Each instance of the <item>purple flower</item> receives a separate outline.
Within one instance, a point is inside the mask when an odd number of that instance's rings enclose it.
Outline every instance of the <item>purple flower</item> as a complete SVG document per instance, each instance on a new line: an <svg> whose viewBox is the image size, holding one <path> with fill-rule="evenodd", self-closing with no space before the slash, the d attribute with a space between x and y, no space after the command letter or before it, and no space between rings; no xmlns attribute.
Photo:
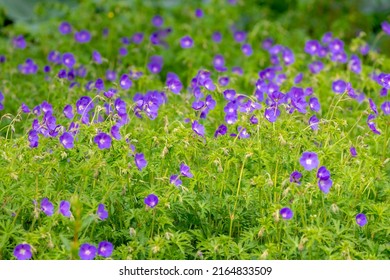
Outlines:
<svg viewBox="0 0 390 280"><path fill-rule="evenodd" d="M186 177L191 178L193 177L193 175L190 170L190 167L186 165L183 162L180 166L180 169L181 175Z"/></svg>
<svg viewBox="0 0 390 280"><path fill-rule="evenodd" d="M72 26L67 22L62 22L59 26L59 31L60 33L65 35L71 33L72 31Z"/></svg>
<svg viewBox="0 0 390 280"><path fill-rule="evenodd" d="M279 211L281 212L279 212L283 219L288 220L290 220L293 216L293 212L290 208L286 207L284 208L283 208Z"/></svg>
<svg viewBox="0 0 390 280"><path fill-rule="evenodd" d="M232 73L239 75L243 75L243 70L242 68L238 66L234 66L233 68L232 66Z"/></svg>
<svg viewBox="0 0 390 280"><path fill-rule="evenodd" d="M93 62L94 60L97 64L101 64L102 62L102 58L101 54L98 51L94 50L92 56Z"/></svg>
<svg viewBox="0 0 390 280"><path fill-rule="evenodd" d="M75 65L76 61L73 54L71 53L64 53L62 57L62 60L63 64L69 68L71 68Z"/></svg>
<svg viewBox="0 0 390 280"><path fill-rule="evenodd" d="M227 86L229 83L229 77L225 76L221 76L223 77L219 77L218 80L219 85L225 87L223 86Z"/></svg>
<svg viewBox="0 0 390 280"><path fill-rule="evenodd" d="M227 129L226 125L223 124L219 126L215 132L214 135L215 138L219 136L220 134L221 136L226 134L227 133Z"/></svg>
<svg viewBox="0 0 390 280"><path fill-rule="evenodd" d="M78 114L83 115L87 114L94 106L94 105L91 98L88 96L83 96L76 102L76 106L77 112Z"/></svg>
<svg viewBox="0 0 390 280"><path fill-rule="evenodd" d="M297 171L293 171L290 176L290 182L294 183L301 184L300 180L302 177L302 173L301 173Z"/></svg>
<svg viewBox="0 0 390 280"><path fill-rule="evenodd" d="M15 48L23 49L26 48L26 42L23 35L19 35L19 36L13 38L12 42Z"/></svg>
<svg viewBox="0 0 390 280"><path fill-rule="evenodd" d="M368 220L367 222L367 218L365 214L361 213L360 213L356 215L356 223L361 227L362 227L367 224ZM389 33L390 35L390 32Z"/></svg>
<svg viewBox="0 0 390 280"><path fill-rule="evenodd" d="M303 78L303 73L301 73L297 74L297 75L294 79L294 84L297 84L301 82Z"/></svg>
<svg viewBox="0 0 390 280"><path fill-rule="evenodd" d="M158 197L154 194L151 194L146 197L145 196L144 202L148 207L153 208L157 205L159 201Z"/></svg>
<svg viewBox="0 0 390 280"><path fill-rule="evenodd" d="M372 110L376 116L377 114L378 116L378 113L376 105L372 99L370 97L369 99L369 105Z"/></svg>
<svg viewBox="0 0 390 280"><path fill-rule="evenodd" d="M112 88L108 89L108 90L104 92L104 96L111 99L117 92L117 90L113 88Z"/></svg>
<svg viewBox="0 0 390 280"><path fill-rule="evenodd" d="M44 66L43 70L45 73L49 73L51 71L51 67L49 65L45 65L47 66Z"/></svg>
<svg viewBox="0 0 390 280"><path fill-rule="evenodd" d="M390 101L386 101L381 104L381 108L385 116L386 115L390 115Z"/></svg>
<svg viewBox="0 0 390 280"><path fill-rule="evenodd" d="M30 144L28 145L32 148L36 148L38 145L39 138L38 133L35 129L33 129L29 131L28 140Z"/></svg>
<svg viewBox="0 0 390 280"><path fill-rule="evenodd" d="M328 32L324 34L321 40L321 42L325 44L329 44L332 40L333 39L333 35L332 32Z"/></svg>
<svg viewBox="0 0 390 280"><path fill-rule="evenodd" d="M155 27L159 27L163 25L163 21L164 22L162 17L159 15L157 15L152 18L152 23Z"/></svg>
<svg viewBox="0 0 390 280"><path fill-rule="evenodd" d="M370 114L367 119L367 124L371 131L376 134L380 135L381 134L377 129L375 123L373 121L375 118L375 116L371 114Z"/></svg>
<svg viewBox="0 0 390 280"><path fill-rule="evenodd" d="M97 251L99 255L106 258L111 256L114 248L112 243L111 243L107 241L103 241L99 243L98 247L98 251Z"/></svg>
<svg viewBox="0 0 390 280"><path fill-rule="evenodd" d="M343 50L342 52L334 53L331 54L331 59L332 61L342 63L346 63L348 61L348 57L346 53Z"/></svg>
<svg viewBox="0 0 390 280"><path fill-rule="evenodd" d="M162 70L163 62L163 58L160 56L152 56L150 59L150 61L147 66L149 70L152 74L157 74Z"/></svg>
<svg viewBox="0 0 390 280"><path fill-rule="evenodd" d="M199 18L203 17L203 10L198 8L198 9L195 10L195 16Z"/></svg>
<svg viewBox="0 0 390 280"><path fill-rule="evenodd" d="M80 30L80 31L75 33L74 38L78 43L88 43L91 39L91 35L89 31L85 30Z"/></svg>
<svg viewBox="0 0 390 280"><path fill-rule="evenodd" d="M326 180L330 178L330 171L324 166L322 166L318 169L317 174L317 178L324 180Z"/></svg>
<svg viewBox="0 0 390 280"><path fill-rule="evenodd" d="M108 211L106 211L105 206L105 205L101 203L101 204L98 205L97 211L96 213L101 220L104 220L108 218Z"/></svg>
<svg viewBox="0 0 390 280"><path fill-rule="evenodd" d="M334 54L341 53L344 51L344 42L341 40L337 38L335 38L329 43L329 47L330 51Z"/></svg>
<svg viewBox="0 0 390 280"><path fill-rule="evenodd" d="M286 66L290 65L295 62L295 57L293 51L288 48L284 48L282 55L283 60Z"/></svg>
<svg viewBox="0 0 390 280"><path fill-rule="evenodd" d="M47 59L49 60L47 61L57 64L61 64L62 60L61 59L61 54L57 51L51 51L48 55Z"/></svg>
<svg viewBox="0 0 390 280"><path fill-rule="evenodd" d="M259 120L258 119L255 115L252 115L250 118L250 123L254 125L258 124Z"/></svg>
<svg viewBox="0 0 390 280"><path fill-rule="evenodd" d="M194 43L193 44L193 39L189 36L185 36L181 38L180 43L181 47L184 48L192 48Z"/></svg>
<svg viewBox="0 0 390 280"><path fill-rule="evenodd" d="M322 179L319 179L318 184L319 187L321 191L325 193L325 194L329 193L331 187L333 183L331 179L330 178L326 180Z"/></svg>
<svg viewBox="0 0 390 280"><path fill-rule="evenodd" d="M267 120L272 123L275 122L280 115L280 109L279 111L278 107L270 107L265 110L264 115Z"/></svg>
<svg viewBox="0 0 390 280"><path fill-rule="evenodd" d="M385 21L381 23L382 30L388 35L390 35L390 23L386 21Z"/></svg>
<svg viewBox="0 0 390 280"><path fill-rule="evenodd" d="M182 181L180 180L179 175L175 174L173 175L171 175L170 178L170 183L173 184L178 187L178 186L182 185Z"/></svg>
<svg viewBox="0 0 390 280"><path fill-rule="evenodd" d="M19 244L14 248L13 255L19 260L27 260L31 258L32 256L31 246L28 244Z"/></svg>
<svg viewBox="0 0 390 280"><path fill-rule="evenodd" d="M311 97L313 98L310 98L309 102L309 106L312 111L318 112L320 109L320 104L317 98L315 97Z"/></svg>
<svg viewBox="0 0 390 280"><path fill-rule="evenodd" d="M67 217L70 217L71 216L70 207L70 203L71 202L64 200L60 202L59 209L59 214L60 212L63 216Z"/></svg>
<svg viewBox="0 0 390 280"><path fill-rule="evenodd" d="M312 152L303 152L303 153L300 159L300 164L306 169L304 170L310 171L318 167L319 163L318 157L316 153Z"/></svg>
<svg viewBox="0 0 390 280"><path fill-rule="evenodd" d="M103 79L99 78L95 81L95 87L98 91L99 92L103 90L104 90L104 83Z"/></svg>
<svg viewBox="0 0 390 280"><path fill-rule="evenodd" d="M40 206L41 210L48 216L52 216L54 212L54 207L52 203L50 202L48 198L43 198L41 201Z"/></svg>
<svg viewBox="0 0 390 280"><path fill-rule="evenodd" d="M351 71L355 73L360 74L362 70L362 66L361 61L357 55L353 54L350 59L348 66L348 67Z"/></svg>
<svg viewBox="0 0 390 280"><path fill-rule="evenodd" d="M136 33L132 36L131 41L135 44L139 44L143 41L144 35L143 33Z"/></svg>
<svg viewBox="0 0 390 280"><path fill-rule="evenodd" d="M117 98L114 103L114 106L118 113L119 114L121 115L126 114L126 102L119 98Z"/></svg>
<svg viewBox="0 0 390 280"><path fill-rule="evenodd" d="M219 32L214 32L212 35L212 40L217 43L220 43L222 39L222 34Z"/></svg>
<svg viewBox="0 0 390 280"><path fill-rule="evenodd" d="M99 149L108 149L111 147L111 143L112 139L111 138L108 134L101 132L94 137L94 142L98 145Z"/></svg>
<svg viewBox="0 0 390 280"><path fill-rule="evenodd" d="M202 137L205 137L205 130L204 126L200 124L196 119L192 124L192 130L197 134Z"/></svg>
<svg viewBox="0 0 390 280"><path fill-rule="evenodd" d="M272 47L273 43L273 39L271 38L267 38L263 40L262 43L262 48L266 50L268 50Z"/></svg>
<svg viewBox="0 0 390 280"><path fill-rule="evenodd" d="M241 48L242 51L245 56L250 56L254 53L253 52L252 48L250 44L243 44Z"/></svg>
<svg viewBox="0 0 390 280"><path fill-rule="evenodd" d="M309 124L313 131L314 130L318 130L319 119L318 119L316 115L312 115L314 116L310 117L309 122Z"/></svg>
<svg viewBox="0 0 390 280"><path fill-rule="evenodd" d="M363 55L367 55L369 53L370 49L370 45L367 43L363 44L365 45L360 46L360 48L359 49L361 54Z"/></svg>
<svg viewBox="0 0 390 280"><path fill-rule="evenodd" d="M170 78L169 80L168 78L166 84L170 91L176 94L179 94L183 87L182 83L181 82L178 78Z"/></svg>
<svg viewBox="0 0 390 280"><path fill-rule="evenodd" d="M235 41L240 43L245 41L246 39L246 32L237 30L237 31L234 32L233 36Z"/></svg>
<svg viewBox="0 0 390 280"><path fill-rule="evenodd" d="M136 154L135 155L135 163L137 167L140 171L147 166L147 162L145 158L143 153L138 153Z"/></svg>
<svg viewBox="0 0 390 280"><path fill-rule="evenodd" d="M67 132L64 132L60 137L59 139L61 144L63 145L65 149L70 149L74 147L74 137L71 133Z"/></svg>
<svg viewBox="0 0 390 280"><path fill-rule="evenodd" d="M357 155L356 148L352 146L350 148L350 153L352 157L356 157Z"/></svg>
<svg viewBox="0 0 390 280"><path fill-rule="evenodd" d="M310 40L306 42L304 50L307 53L311 55L316 55L318 52L321 46L319 42L316 40Z"/></svg>
<svg viewBox="0 0 390 280"><path fill-rule="evenodd" d="M332 90L336 93L344 93L346 89L347 85L347 83L345 81L341 80L337 80L332 83Z"/></svg>
<svg viewBox="0 0 390 280"><path fill-rule="evenodd" d="M238 136L239 139L245 139L250 137L250 135L247 131L246 128L239 126L237 128L239 133Z"/></svg>
<svg viewBox="0 0 390 280"><path fill-rule="evenodd" d="M0 64L3 63L5 63L6 59L7 58L3 55L0 55Z"/></svg>
<svg viewBox="0 0 390 280"><path fill-rule="evenodd" d="M107 70L106 73L106 79L109 81L115 81L116 79L116 72L111 70Z"/></svg>
<svg viewBox="0 0 390 280"><path fill-rule="evenodd" d="M24 103L22 103L21 108L24 113L30 113L31 111L28 106ZM1 95L2 95L0 91L0 102L1 104L3 100L1 100Z"/></svg>
<svg viewBox="0 0 390 280"><path fill-rule="evenodd" d="M81 245L79 249L79 255L80 259L85 260L91 260L95 258L97 252L97 248L94 246L88 243L85 243Z"/></svg>
<svg viewBox="0 0 390 280"><path fill-rule="evenodd" d="M132 82L131 80L127 74L123 74L121 77L120 81L120 85L122 89L127 90L132 87Z"/></svg>
<svg viewBox="0 0 390 280"><path fill-rule="evenodd" d="M117 125L113 125L115 126L112 126L111 131L110 131L112 136L117 140L121 140L120 129L121 128Z"/></svg>
<svg viewBox="0 0 390 280"><path fill-rule="evenodd" d="M322 61L315 61L313 62L308 66L311 73L316 74L320 72L321 72L324 67L324 65Z"/></svg>

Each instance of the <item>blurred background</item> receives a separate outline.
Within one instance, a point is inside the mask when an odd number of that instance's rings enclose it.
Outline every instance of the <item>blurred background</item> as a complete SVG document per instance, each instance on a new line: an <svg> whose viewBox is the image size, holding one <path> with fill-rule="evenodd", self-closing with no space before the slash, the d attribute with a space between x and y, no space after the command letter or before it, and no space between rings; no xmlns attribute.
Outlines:
<svg viewBox="0 0 390 280"><path fill-rule="evenodd" d="M137 7L138 12L143 7L150 9L174 11L197 7L215 2L219 4L234 5L239 12L240 17L237 23L237 27L249 30L260 19L266 19L272 21L276 21L287 30L300 30L310 38L320 39L323 34L328 31L333 31L348 42L362 32L366 33L365 40L372 43L375 39L375 35L380 32L382 21L390 19L390 0L285 0L210 0L204 1L184 0L87 0L0 0L0 27L17 24L23 24L30 29L39 28L39 24L43 22L66 17L66 13L75 9L86 2L94 4L94 10L85 11L85 13L104 13L115 5L133 7ZM390 55L390 45L389 40L380 40L374 44L383 53ZM6 33L0 30L0 36L4 37Z"/></svg>

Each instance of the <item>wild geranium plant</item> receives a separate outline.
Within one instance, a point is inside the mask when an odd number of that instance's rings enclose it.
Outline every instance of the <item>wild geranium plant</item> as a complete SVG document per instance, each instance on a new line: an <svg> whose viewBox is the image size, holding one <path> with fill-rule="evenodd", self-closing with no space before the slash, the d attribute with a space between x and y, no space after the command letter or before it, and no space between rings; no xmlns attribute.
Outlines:
<svg viewBox="0 0 390 280"><path fill-rule="evenodd" d="M0 40L0 217L0 259L36 260L49 259L388 259L390 255L389 235L390 213L390 99L390 59L377 42L390 42L390 23L385 19L377 33L368 34L360 33L351 39L339 25L323 26L309 35L284 19L274 20L263 7L236 1L211 1L199 3L153 4L139 1L130 8L125 1L84 1L72 9L58 2L61 19L49 15L50 9L37 6L35 18L50 19L32 25L21 23L2 26Z"/></svg>

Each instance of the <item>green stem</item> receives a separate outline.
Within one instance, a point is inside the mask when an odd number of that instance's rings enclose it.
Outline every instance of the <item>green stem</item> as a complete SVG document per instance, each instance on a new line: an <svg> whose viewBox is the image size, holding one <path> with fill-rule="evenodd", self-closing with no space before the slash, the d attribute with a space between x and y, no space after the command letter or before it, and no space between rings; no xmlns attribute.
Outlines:
<svg viewBox="0 0 390 280"><path fill-rule="evenodd" d="M237 205L239 193L240 192L240 188L243 174L245 164L247 157L245 156L240 172L240 174L237 189L235 201L234 205L233 212L230 217L230 222L229 237L232 237L232 233L234 217Z"/></svg>

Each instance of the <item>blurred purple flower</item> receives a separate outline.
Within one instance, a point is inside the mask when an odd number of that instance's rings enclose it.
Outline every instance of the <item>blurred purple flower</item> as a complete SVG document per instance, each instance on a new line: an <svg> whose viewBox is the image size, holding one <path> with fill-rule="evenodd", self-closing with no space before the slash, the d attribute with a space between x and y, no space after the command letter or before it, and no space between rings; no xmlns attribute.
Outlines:
<svg viewBox="0 0 390 280"><path fill-rule="evenodd" d="M200 124L196 119L192 124L192 130L197 134L202 137L205 137L205 130L204 126Z"/></svg>
<svg viewBox="0 0 390 280"><path fill-rule="evenodd" d="M60 202L59 209L59 213L66 217L70 217L71 216L70 207L70 202L65 200L64 200Z"/></svg>
<svg viewBox="0 0 390 280"><path fill-rule="evenodd" d="M72 31L72 25L71 27L70 23L66 22L62 22L59 26L59 28L58 28L60 33L65 35L71 33Z"/></svg>
<svg viewBox="0 0 390 280"><path fill-rule="evenodd" d="M301 184L300 179L301 181L302 175L303 174L297 171L293 171L290 176L290 182L294 183Z"/></svg>
<svg viewBox="0 0 390 280"><path fill-rule="evenodd" d="M108 218L108 211L106 211L105 206L105 205L101 203L101 204L98 205L97 211L96 213L101 220L104 220Z"/></svg>
<svg viewBox="0 0 390 280"><path fill-rule="evenodd" d="M367 222L367 218L365 214L361 213L360 213L356 215L356 223L361 227L362 227L367 224L368 220ZM389 33L390 35L390 31L389 29ZM390 29L390 26L389 27Z"/></svg>
<svg viewBox="0 0 390 280"><path fill-rule="evenodd" d="M101 132L94 137L94 142L98 145L99 149L109 149L111 146L112 139L111 138L108 134Z"/></svg>
<svg viewBox="0 0 390 280"><path fill-rule="evenodd" d="M81 245L79 249L79 255L80 259L85 260L91 260L95 258L97 252L97 248L94 246L88 243L85 243Z"/></svg>
<svg viewBox="0 0 390 280"><path fill-rule="evenodd" d="M304 170L310 171L318 167L319 163L318 157L316 153L312 152L303 152L303 153L300 159L300 164L306 169Z"/></svg>
<svg viewBox="0 0 390 280"><path fill-rule="evenodd" d="M180 169L181 175L186 177L191 178L193 177L193 175L190 170L190 167L186 165L183 162L180 166Z"/></svg>
<svg viewBox="0 0 390 280"><path fill-rule="evenodd" d="M356 148L352 146L350 148L350 153L352 157L356 157L357 155Z"/></svg>
<svg viewBox="0 0 390 280"><path fill-rule="evenodd" d="M98 252L99 255L106 258L111 256L113 252L114 246L113 248L113 244L107 241L103 241L99 243L97 252Z"/></svg>
<svg viewBox="0 0 390 280"><path fill-rule="evenodd" d="M159 201L158 197L154 194L151 194L146 197L145 196L144 202L148 207L153 208L157 205Z"/></svg>
<svg viewBox="0 0 390 280"><path fill-rule="evenodd" d="M135 155L135 163L137 167L140 171L147 166L147 162L145 158L143 153L138 153L136 154Z"/></svg>
<svg viewBox="0 0 390 280"><path fill-rule="evenodd" d="M178 187L178 186L182 185L182 181L180 180L179 175L175 174L173 175L171 175L170 178L170 183Z"/></svg>
<svg viewBox="0 0 390 280"><path fill-rule="evenodd" d="M59 139L61 144L63 145L65 149L70 149L74 147L74 138L72 134L68 132L64 132L60 137Z"/></svg>
<svg viewBox="0 0 390 280"><path fill-rule="evenodd" d="M284 220L290 220L293 216L293 212L290 208L286 207L284 208L282 208L279 213L280 213L280 214Z"/></svg>
<svg viewBox="0 0 390 280"><path fill-rule="evenodd" d="M14 248L13 255L14 255L16 259L21 260L27 260L31 258L32 256L32 254L31 245L27 244L19 244Z"/></svg>
<svg viewBox="0 0 390 280"><path fill-rule="evenodd" d="M193 39L189 36L188 35L183 37L182 37L180 41L180 44L182 48L192 48L194 44Z"/></svg>
<svg viewBox="0 0 390 280"><path fill-rule="evenodd" d="M43 198L41 201L40 205L40 209L48 216L52 216L54 212L54 207L52 203L50 202L48 198Z"/></svg>
<svg viewBox="0 0 390 280"><path fill-rule="evenodd" d="M80 31L75 33L74 38L78 43L88 43L91 39L91 35L89 31L85 30L80 30Z"/></svg>

